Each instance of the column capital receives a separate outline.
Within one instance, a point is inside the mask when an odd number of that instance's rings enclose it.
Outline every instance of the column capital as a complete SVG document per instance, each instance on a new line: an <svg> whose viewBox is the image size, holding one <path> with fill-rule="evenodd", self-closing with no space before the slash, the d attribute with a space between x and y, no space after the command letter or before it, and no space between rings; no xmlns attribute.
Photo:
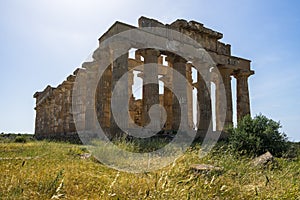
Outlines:
<svg viewBox="0 0 300 200"><path fill-rule="evenodd" d="M143 56L145 58L147 56L154 56L158 57L162 54L161 53L159 50L155 49L147 48L149 49L141 49L137 50L136 54L139 55Z"/></svg>
<svg viewBox="0 0 300 200"><path fill-rule="evenodd" d="M212 68L215 68L216 67L215 63L213 63L201 60L202 59L196 59L192 60L192 65L198 70L197 68L200 68L201 71L202 69L205 70Z"/></svg>
<svg viewBox="0 0 300 200"><path fill-rule="evenodd" d="M240 78L241 77L247 77L247 78L255 73L254 70L235 70L233 74L236 79Z"/></svg>
<svg viewBox="0 0 300 200"><path fill-rule="evenodd" d="M231 68L225 67L227 66L219 65L216 70L218 70L222 76L226 75L224 76L229 76L233 74L234 70Z"/></svg>
<svg viewBox="0 0 300 200"><path fill-rule="evenodd" d="M219 67L214 67L212 71L212 76L211 80L215 83L217 83L219 81L223 80L223 82L225 81L229 81L231 80L231 76L233 73L233 69L227 68L223 66L217 66Z"/></svg>

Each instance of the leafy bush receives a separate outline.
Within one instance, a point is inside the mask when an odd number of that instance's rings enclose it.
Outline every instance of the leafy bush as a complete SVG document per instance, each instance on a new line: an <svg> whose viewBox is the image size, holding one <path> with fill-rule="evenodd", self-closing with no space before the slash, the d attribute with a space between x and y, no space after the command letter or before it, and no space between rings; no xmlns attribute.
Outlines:
<svg viewBox="0 0 300 200"><path fill-rule="evenodd" d="M286 134L279 131L281 127L280 123L268 118L260 114L252 119L249 115L244 117L237 125L237 127L232 127L228 129L229 137L229 142L230 146L234 151L244 155L252 155L257 156L262 154L268 151L275 156L281 156L288 150L289 146Z"/></svg>
<svg viewBox="0 0 300 200"><path fill-rule="evenodd" d="M26 143L27 141L26 137L22 136L17 136L14 141L14 142L21 143Z"/></svg>

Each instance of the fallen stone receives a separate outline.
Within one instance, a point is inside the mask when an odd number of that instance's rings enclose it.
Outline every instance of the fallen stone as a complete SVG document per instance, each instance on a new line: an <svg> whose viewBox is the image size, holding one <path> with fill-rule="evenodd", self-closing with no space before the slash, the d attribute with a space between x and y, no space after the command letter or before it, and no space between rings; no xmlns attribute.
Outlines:
<svg viewBox="0 0 300 200"><path fill-rule="evenodd" d="M253 160L252 162L254 166L259 166L263 167L273 162L274 160L274 158L270 152L266 152L266 153L261 155Z"/></svg>
<svg viewBox="0 0 300 200"><path fill-rule="evenodd" d="M86 159L92 156L91 155L90 153L85 153L81 155L80 156L81 159Z"/></svg>
<svg viewBox="0 0 300 200"><path fill-rule="evenodd" d="M206 173L214 171L218 172L222 171L222 168L213 166L214 165L202 164L194 164L190 166L190 169L194 171L202 173Z"/></svg>

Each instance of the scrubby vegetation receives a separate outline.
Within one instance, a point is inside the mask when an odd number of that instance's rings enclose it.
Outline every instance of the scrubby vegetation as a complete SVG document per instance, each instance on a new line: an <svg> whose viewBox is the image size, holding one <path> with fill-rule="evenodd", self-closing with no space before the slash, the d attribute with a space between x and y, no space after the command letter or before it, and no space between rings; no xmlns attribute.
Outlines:
<svg viewBox="0 0 300 200"><path fill-rule="evenodd" d="M21 143L25 143L29 141L34 141L34 138L32 134L25 134L17 133L19 134L9 133L1 133L0 136L0 143L7 143L14 142Z"/></svg>
<svg viewBox="0 0 300 200"><path fill-rule="evenodd" d="M228 141L231 149L241 155L248 155L257 156L262 154L268 151L272 154L276 156L281 156L285 154L289 150L290 144L288 143L287 136L279 130L281 127L280 123L268 118L260 114L252 119L250 116L245 116L237 125L237 127L232 127L228 129L229 137Z"/></svg>

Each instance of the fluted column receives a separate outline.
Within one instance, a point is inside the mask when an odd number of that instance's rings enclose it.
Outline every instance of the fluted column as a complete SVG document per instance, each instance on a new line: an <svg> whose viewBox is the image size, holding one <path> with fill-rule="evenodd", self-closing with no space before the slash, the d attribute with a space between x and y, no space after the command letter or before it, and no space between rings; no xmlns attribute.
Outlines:
<svg viewBox="0 0 300 200"><path fill-rule="evenodd" d="M211 82L210 75L209 71L205 71L201 73L197 72L197 83L195 84L197 88L197 92L198 110L199 112L198 117L198 130L207 132L206 131L208 130L211 120L212 116L211 94ZM203 68L206 69L208 68Z"/></svg>
<svg viewBox="0 0 300 200"><path fill-rule="evenodd" d="M65 89L64 109L64 131L65 133L74 132L75 130L75 125L73 120L72 111L72 93L73 83L74 79L72 78L73 79L68 79L68 80L63 82L63 85Z"/></svg>
<svg viewBox="0 0 300 200"><path fill-rule="evenodd" d="M128 71L128 94L129 100L128 98L129 103L128 112L128 128L132 128L134 123L134 118L132 118L132 116L130 112L131 109L130 108L133 96L132 85L133 87L134 81L134 77L133 70L129 70L131 71Z"/></svg>
<svg viewBox="0 0 300 200"><path fill-rule="evenodd" d="M49 109L50 111L49 106L50 104L48 99L46 99L44 105L44 121L43 132L45 135L49 134L50 118L50 114L48 113L50 113Z"/></svg>
<svg viewBox="0 0 300 200"><path fill-rule="evenodd" d="M73 115L76 120L76 128L79 133L79 131L81 132L85 130L85 122L86 102L86 89L87 91L86 82L86 70L81 68L75 70L73 74L77 77L76 80L74 87L76 88L76 89L73 94L73 97L72 97L75 102L72 103L75 103L76 111L73 110ZM59 103L61 98L61 92L58 99L58 103L59 105L62 103ZM61 109L61 105L58 109L60 111Z"/></svg>
<svg viewBox="0 0 300 200"><path fill-rule="evenodd" d="M64 131L64 118L63 120L64 114L64 89L62 85L60 85L59 87L58 85L57 91L58 89L58 93L57 104L59 105L58 110L58 117L57 124L58 122L57 131L59 133L63 133Z"/></svg>
<svg viewBox="0 0 300 200"><path fill-rule="evenodd" d="M222 66L219 66L218 68L220 77L217 78L216 85L216 129L219 131L224 130L222 129L227 127L232 126L233 122L232 103L231 79L232 69L229 69ZM221 126L224 125L223 127Z"/></svg>
<svg viewBox="0 0 300 200"><path fill-rule="evenodd" d="M252 114L250 112L250 101L249 96L248 81L248 77L254 74L254 71L242 70L238 70L234 75L237 81L236 87L237 91L237 119L238 121L242 119L244 116Z"/></svg>
<svg viewBox="0 0 300 200"><path fill-rule="evenodd" d="M192 73L192 64L188 63L186 66L186 78L188 82L189 85L187 85L187 99L188 117L188 125L191 130L194 126L193 117L193 89L192 84L193 86Z"/></svg>
<svg viewBox="0 0 300 200"><path fill-rule="evenodd" d="M54 101L53 92L52 95L48 97L49 101L48 99L49 107L48 106L49 110L49 117L48 126L48 130L47 134L53 134L54 132L54 104L55 106Z"/></svg>
<svg viewBox="0 0 300 200"><path fill-rule="evenodd" d="M92 132L96 131L96 127L97 119L95 104L96 96L96 86L98 81L97 73L99 69L99 64L96 60L92 62L86 62L82 64L82 67L86 69L86 95L85 104L86 102L85 109L85 130L91 132Z"/></svg>
<svg viewBox="0 0 300 200"><path fill-rule="evenodd" d="M180 78L179 78L177 73L173 73L173 91L180 95L182 97L178 100L174 94L173 98L173 108L172 106L173 122L172 129L174 130L178 130L180 124L182 128L182 130L186 130L188 127L188 106L187 93L186 64L187 61L183 58L179 56L175 55L170 55L167 57L167 61L172 63L174 71L176 70L177 72L183 76L185 81L183 82L179 82ZM180 112L183 111L183 113Z"/></svg>
<svg viewBox="0 0 300 200"><path fill-rule="evenodd" d="M41 107L41 105L39 105L35 107L36 112L35 127L35 135L40 136L41 132L42 123L43 117Z"/></svg>
<svg viewBox="0 0 300 200"><path fill-rule="evenodd" d="M170 74L167 74L163 77L159 79L164 82L164 88L163 101L163 105L166 111L166 122L164 128L164 130L171 130L172 128L172 119L173 121L172 114L173 97L172 88L172 74L168 73Z"/></svg>
<svg viewBox="0 0 300 200"><path fill-rule="evenodd" d="M111 101L110 103L111 97L111 82L112 74L111 65L109 65L104 71L99 81L97 88L97 103L96 101L97 109L97 115L100 125L103 129L108 129L110 126L110 107Z"/></svg>
<svg viewBox="0 0 300 200"><path fill-rule="evenodd" d="M149 113L149 109L150 109L152 105L159 104L159 93L158 70L158 57L160 56L160 52L158 50L150 49L146 49L141 51L141 53L144 58L143 89L143 96L142 103L143 107L142 120L142 125L145 126L150 122ZM159 127L160 123L159 121L160 115L161 114L156 112L155 114L154 112L153 120L157 120L154 123L155 128ZM148 64L153 64L153 67L157 67L155 69L149 66L145 66Z"/></svg>
<svg viewBox="0 0 300 200"><path fill-rule="evenodd" d="M127 129L128 127L129 106L128 105L129 98L128 97L128 73L127 75L128 69L128 51L130 47L127 44L123 45L118 44L116 49L114 47L111 51L112 61L113 59L112 70L111 91L114 92L118 92L116 93L115 94L118 99L116 100L123 103L119 105L111 105L112 108L112 106L116 106L117 109L115 109L120 111L118 115L119 116L113 116L113 113L111 113L110 118L110 132L111 136L118 136L121 132L119 128ZM124 83L118 84L118 90L116 90L116 83L120 80L123 75L122 81L123 79ZM119 120L119 124L116 124L115 118L117 117L122 120ZM115 115L118 113L114 113Z"/></svg>

